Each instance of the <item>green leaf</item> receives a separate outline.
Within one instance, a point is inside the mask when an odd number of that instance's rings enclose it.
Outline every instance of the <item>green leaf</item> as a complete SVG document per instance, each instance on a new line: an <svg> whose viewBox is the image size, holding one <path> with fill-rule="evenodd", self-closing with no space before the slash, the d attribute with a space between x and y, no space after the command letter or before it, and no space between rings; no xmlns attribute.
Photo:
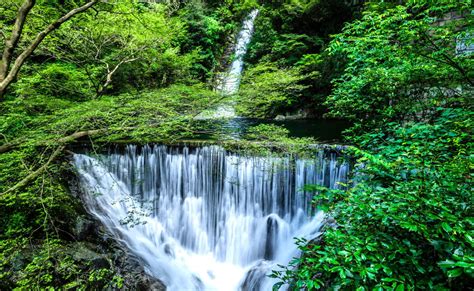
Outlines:
<svg viewBox="0 0 474 291"><path fill-rule="evenodd" d="M448 233L452 231L452 229L446 222L442 222L444 223L441 223L442 228L447 232L448 232Z"/></svg>
<svg viewBox="0 0 474 291"><path fill-rule="evenodd" d="M447 272L448 276L448 277L453 278L458 277L463 273L463 269L461 268L458 268L451 270Z"/></svg>

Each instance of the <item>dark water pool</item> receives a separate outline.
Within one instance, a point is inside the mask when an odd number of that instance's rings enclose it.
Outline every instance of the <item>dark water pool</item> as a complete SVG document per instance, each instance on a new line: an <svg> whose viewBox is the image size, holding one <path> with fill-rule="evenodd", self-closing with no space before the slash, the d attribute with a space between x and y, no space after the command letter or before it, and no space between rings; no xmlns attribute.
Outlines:
<svg viewBox="0 0 474 291"><path fill-rule="evenodd" d="M210 139L214 138L225 139L240 139L247 131L251 127L263 124L273 124L284 127L289 130L290 137L312 137L321 142L329 143L342 141L342 131L350 127L350 123L339 120L315 119L310 119L290 120L280 121L256 119L242 118L232 118L234 119L210 120L203 120L199 122L199 129L203 132L194 138L199 139Z"/></svg>

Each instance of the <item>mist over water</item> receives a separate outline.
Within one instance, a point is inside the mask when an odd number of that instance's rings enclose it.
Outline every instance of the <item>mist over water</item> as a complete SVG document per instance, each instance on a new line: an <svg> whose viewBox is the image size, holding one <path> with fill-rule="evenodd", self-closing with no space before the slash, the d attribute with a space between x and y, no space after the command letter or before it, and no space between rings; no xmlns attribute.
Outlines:
<svg viewBox="0 0 474 291"><path fill-rule="evenodd" d="M86 206L115 236L143 261L148 272L163 281L169 290L270 290L274 282L266 276L274 268L276 263L285 264L293 257L299 255L293 237L313 238L318 234L323 217L322 213L310 213L311 194L301 190L305 184L317 184L337 188L339 182L345 182L349 165L338 160L335 154L320 150L313 159L299 159L292 157L269 157L241 156L216 146L198 148L155 146L138 147L130 145L121 151L117 150L105 155L75 154L73 159L86 194L84 198Z"/></svg>

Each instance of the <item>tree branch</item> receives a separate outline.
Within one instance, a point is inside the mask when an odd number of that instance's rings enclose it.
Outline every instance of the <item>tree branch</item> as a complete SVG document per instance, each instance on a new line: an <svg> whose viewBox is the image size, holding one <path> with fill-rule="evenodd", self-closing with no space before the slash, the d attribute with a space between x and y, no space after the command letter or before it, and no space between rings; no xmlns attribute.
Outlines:
<svg viewBox="0 0 474 291"><path fill-rule="evenodd" d="M112 78L114 74L122 64L132 62L138 59L138 57L134 57L136 58L125 59L121 60L111 71L108 63L105 63L107 70L106 80L102 87L99 89L98 94L99 95L101 95L105 90L112 82Z"/></svg>
<svg viewBox="0 0 474 291"><path fill-rule="evenodd" d="M78 139L83 137L96 135L108 131L105 129L97 129L95 130L91 130L76 132L70 135L59 139L58 142L62 144L70 142Z"/></svg>
<svg viewBox="0 0 474 291"><path fill-rule="evenodd" d="M76 132L68 136L57 139L59 140L54 141L48 140L44 141L44 144L52 143L65 144L69 142L73 141L86 136L91 136L106 132L108 130L104 128L104 129L89 130ZM2 145L0 147L0 154L8 152L17 148L22 144L23 140L19 139ZM124 130L126 129L130 129L128 128L124 128Z"/></svg>
<svg viewBox="0 0 474 291"><path fill-rule="evenodd" d="M0 196L13 192L20 189L26 185L37 177L48 168L48 167L62 152L65 148L65 144L69 142L73 141L86 136L90 136L106 132L106 129L98 129L96 130L90 130L77 132L65 137L58 139L57 142L59 144L56 150L51 155L46 163L33 172L31 173L19 182L4 192L0 194ZM0 146L0 153L8 151L18 146L21 143L12 143Z"/></svg>
<svg viewBox="0 0 474 291"><path fill-rule="evenodd" d="M436 43L426 32L422 32L422 34L427 41L433 46L436 51L441 52L441 56L446 60L441 60L419 53L423 56L431 59L448 65L457 70L466 81L472 86L474 86L474 82L469 76L465 69L448 55L444 52L442 50Z"/></svg>
<svg viewBox="0 0 474 291"><path fill-rule="evenodd" d="M0 146L0 154L7 152L14 149L15 148L21 143L19 142L14 142L12 143L7 143Z"/></svg>
<svg viewBox="0 0 474 291"><path fill-rule="evenodd" d="M11 84L18 74L19 71L27 59L34 51L45 38L47 36L53 31L59 28L62 24L70 19L74 16L85 11L100 1L98 0L93 0L80 7L74 9L70 11L66 14L51 24L42 31L35 36L34 40L30 44L16 59L12 67L4 79L0 83L0 98L4 94L9 85ZM31 1L33 0L26 0ZM34 6L34 0L33 3Z"/></svg>
<svg viewBox="0 0 474 291"><path fill-rule="evenodd" d="M33 6L35 5L36 0L25 0L22 5L18 11L16 19L14 26L12 30L11 37L5 41L5 45L2 57L2 60L0 64L0 82L6 78L10 65L13 53L18 43L21 36L26 19Z"/></svg>
<svg viewBox="0 0 474 291"><path fill-rule="evenodd" d="M57 147L57 148L50 157L46 163L35 171L31 173L22 180L1 194L2 196L20 189L25 186L30 182L40 175L42 172L46 170L51 163L52 162L61 154L65 147L64 145L61 145Z"/></svg>

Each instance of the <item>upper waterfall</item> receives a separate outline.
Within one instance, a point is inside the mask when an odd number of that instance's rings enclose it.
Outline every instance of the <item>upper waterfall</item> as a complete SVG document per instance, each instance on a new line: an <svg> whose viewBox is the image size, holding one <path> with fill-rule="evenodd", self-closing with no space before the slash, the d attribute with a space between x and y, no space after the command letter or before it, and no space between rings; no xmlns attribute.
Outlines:
<svg viewBox="0 0 474 291"><path fill-rule="evenodd" d="M292 157L261 157L236 155L216 146L198 148L155 146L127 146L125 151L114 151L107 155L90 156L76 153L73 160L87 194L84 198L87 208L120 240L143 261L148 271L165 283L169 290L270 290L273 282L267 275L276 264L287 264L291 258L299 255L293 237L313 238L317 235L322 222L322 213L315 215L310 212L312 195L302 190L305 184L325 185L332 188L340 187L338 182L345 182L349 164L338 160L335 154L320 150L313 159L299 159Z"/></svg>
<svg viewBox="0 0 474 291"><path fill-rule="evenodd" d="M251 40L252 35L254 30L254 23L259 11L255 8L248 16L244 21L242 28L237 38L237 42L235 48L234 54L234 58L232 63L218 88L223 94L228 95L235 94L238 90L240 84L240 80L243 68L243 59L247 51L248 46Z"/></svg>
<svg viewBox="0 0 474 291"><path fill-rule="evenodd" d="M254 22L260 10L256 9L249 14L243 22L242 28L237 37L234 51L233 60L230 66L218 81L216 88L219 91L225 96L229 96L238 92L244 63L243 60L245 55L253 33L254 31ZM236 116L232 100L227 104L221 104L216 110L202 114L198 119L219 118L232 118Z"/></svg>

